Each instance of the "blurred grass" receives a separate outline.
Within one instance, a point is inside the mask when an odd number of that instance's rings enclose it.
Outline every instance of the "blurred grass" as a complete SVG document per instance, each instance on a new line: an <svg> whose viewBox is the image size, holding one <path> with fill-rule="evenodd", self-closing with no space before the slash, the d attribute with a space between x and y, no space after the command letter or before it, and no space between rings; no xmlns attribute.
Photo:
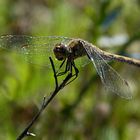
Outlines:
<svg viewBox="0 0 140 140"><path fill-rule="evenodd" d="M137 68L123 64L114 63L113 66L121 75L130 81L134 97L131 101L127 101L119 97L106 94L98 76L97 76L92 64L90 64L80 70L79 78L62 90L49 106L46 111L32 129L37 135L35 138L26 138L29 139L50 139L48 140L60 139L93 140L134 140L140 138L140 113L139 109L140 103L139 94L140 90L139 86L140 78L139 68ZM58 1L44 0L37 1L27 0L23 1L19 0L0 0L0 31L1 35L6 34L14 34L41 35L57 35L82 38L87 40L98 46L98 39L103 36L114 36L118 34L127 34L129 40L124 44L122 44L116 52L123 54L131 53L130 49L135 50L134 44L139 43L140 7L139 1L123 0L125 1L109 0L92 0L81 0L71 0L67 1L63 0ZM0 125L0 139L14 140L30 121L40 105L44 95L48 95L54 88L54 81L52 71L46 67L41 68L24 62L21 57L6 51L2 50L0 52ZM139 48L136 49L140 52Z"/></svg>

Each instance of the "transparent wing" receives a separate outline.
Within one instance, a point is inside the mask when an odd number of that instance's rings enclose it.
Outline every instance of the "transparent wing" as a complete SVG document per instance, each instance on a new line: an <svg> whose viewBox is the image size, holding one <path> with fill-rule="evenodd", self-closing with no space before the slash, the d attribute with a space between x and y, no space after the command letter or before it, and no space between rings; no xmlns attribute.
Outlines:
<svg viewBox="0 0 140 140"><path fill-rule="evenodd" d="M133 98L132 97L131 93L130 88L127 82L123 79L121 77L111 66L106 63L106 62L100 54L100 52L96 50L96 49L91 46L87 45L86 47L86 45L84 46L86 50L88 55L93 63L96 69L96 70L100 77L102 82L106 88L114 93L115 93L121 97L124 98L129 99Z"/></svg>
<svg viewBox="0 0 140 140"><path fill-rule="evenodd" d="M53 52L53 49L57 43L62 43L67 44L71 39L66 37L52 36L36 37L20 35L8 35L4 36L1 36L0 39L0 48L5 48L3 49L11 50L17 52L17 53L22 55L25 59L27 61L31 63L43 66L49 66L50 62L48 58L49 58L50 55L52 57L54 61L57 61L56 64L61 63L56 60Z"/></svg>
<svg viewBox="0 0 140 140"><path fill-rule="evenodd" d="M87 58L89 57L85 56L81 56L83 57L79 57L78 59L74 59L76 60L74 61L76 66L79 70L83 69L84 67L90 63L92 62Z"/></svg>

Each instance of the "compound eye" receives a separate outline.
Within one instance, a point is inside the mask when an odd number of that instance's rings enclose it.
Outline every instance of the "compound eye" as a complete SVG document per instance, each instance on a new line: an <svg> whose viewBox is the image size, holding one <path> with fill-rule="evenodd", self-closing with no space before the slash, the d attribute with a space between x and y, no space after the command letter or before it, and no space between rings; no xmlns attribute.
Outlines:
<svg viewBox="0 0 140 140"><path fill-rule="evenodd" d="M56 58L61 61L62 60L64 60L66 56L66 49L65 45L60 43L61 44L56 44L53 50Z"/></svg>

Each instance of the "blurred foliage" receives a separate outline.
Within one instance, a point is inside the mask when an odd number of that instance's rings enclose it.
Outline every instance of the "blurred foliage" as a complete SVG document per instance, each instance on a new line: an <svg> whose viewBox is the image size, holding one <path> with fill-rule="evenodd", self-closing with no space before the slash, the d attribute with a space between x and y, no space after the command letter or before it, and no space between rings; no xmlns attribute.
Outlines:
<svg viewBox="0 0 140 140"><path fill-rule="evenodd" d="M140 137L140 93L139 85L140 81L140 69L129 65L114 62L112 65L122 76L129 81L132 90L133 98L131 101L126 100L114 95L112 96L109 92L107 95L99 78L96 74L94 67L90 64L81 69L79 76L76 80L62 90L58 95L51 103L38 122L34 126L31 131L36 133L37 136L32 138L30 137L25 139L60 140L69 140L73 139L78 140L138 140ZM1 35L8 34L24 34L38 36L58 35L62 36L82 38L98 46L101 38L106 37L112 38L117 35L123 35L127 37L127 39L124 43L104 48L105 49L112 52L130 56L136 53L140 53L140 27L140 4L139 0L61 0L57 1L51 0L0 0L0 31ZM54 79L52 70L45 67L38 67L25 62L20 56L2 49L1 48L0 55L0 125L0 139L9 140L14 140L25 127L37 111L41 104L44 95L48 95L54 88ZM103 45L99 47L105 47Z"/></svg>

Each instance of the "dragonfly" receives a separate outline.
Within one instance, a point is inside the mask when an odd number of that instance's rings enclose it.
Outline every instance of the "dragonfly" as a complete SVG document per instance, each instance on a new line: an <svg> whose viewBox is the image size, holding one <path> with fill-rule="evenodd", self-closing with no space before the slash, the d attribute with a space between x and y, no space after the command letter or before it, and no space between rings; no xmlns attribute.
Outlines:
<svg viewBox="0 0 140 140"><path fill-rule="evenodd" d="M8 50L13 50L24 55L27 61L45 66L49 63L48 57L51 56L53 60L57 63L60 62L59 65L59 69L61 69L64 65L65 69L65 70L58 73L58 76L64 75L68 72L73 74L74 78L73 80L77 78L79 71L75 62L81 59L82 58L86 58L92 62L104 86L110 91L118 95L123 98L127 99L131 99L132 98L132 94L129 85L126 80L121 77L119 73L108 64L109 61L116 60L120 62L124 62L130 64L138 66L140 66L140 60L135 59L110 53L102 50L97 47L94 45L82 39L77 39L65 37L55 36L44 36L40 37L20 35L7 35L5 36L1 36L0 39L0 48L2 48Z"/></svg>

